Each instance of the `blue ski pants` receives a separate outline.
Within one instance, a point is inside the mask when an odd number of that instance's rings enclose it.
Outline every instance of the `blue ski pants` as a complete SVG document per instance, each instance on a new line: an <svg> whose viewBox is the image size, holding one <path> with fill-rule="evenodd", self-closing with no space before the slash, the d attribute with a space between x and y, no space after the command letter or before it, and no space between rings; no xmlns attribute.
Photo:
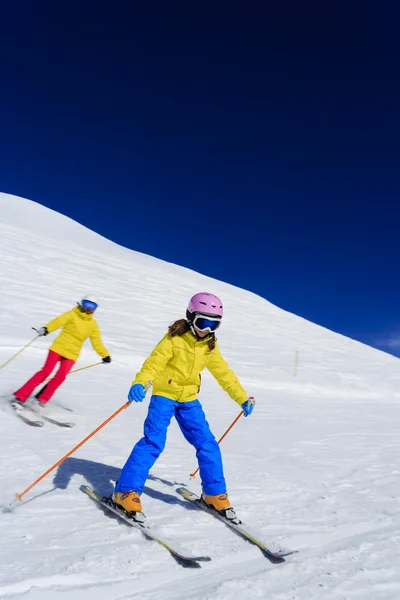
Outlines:
<svg viewBox="0 0 400 600"><path fill-rule="evenodd" d="M144 424L144 435L134 447L122 471L115 491L122 492L134 490L141 494L151 468L164 449L167 435L167 429L174 415L186 440L195 447L204 493L208 495L218 495L226 492L226 485L223 472L222 459L220 449L210 429L201 405L198 400L180 403L162 396L152 396L150 401L148 414Z"/></svg>

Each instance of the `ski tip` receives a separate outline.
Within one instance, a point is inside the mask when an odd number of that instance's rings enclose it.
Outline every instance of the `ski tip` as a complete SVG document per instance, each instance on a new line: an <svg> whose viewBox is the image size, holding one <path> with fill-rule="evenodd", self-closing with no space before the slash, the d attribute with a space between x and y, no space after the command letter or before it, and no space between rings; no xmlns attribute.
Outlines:
<svg viewBox="0 0 400 600"><path fill-rule="evenodd" d="M92 493L93 491L91 487L85 484L81 484L79 488L80 490L86 493Z"/></svg>
<svg viewBox="0 0 400 600"><path fill-rule="evenodd" d="M28 425L32 427L41 428L46 424L42 421L33 420L29 419L17 412L16 414L17 414L21 421Z"/></svg>
<svg viewBox="0 0 400 600"><path fill-rule="evenodd" d="M269 554L268 555L278 560L284 560L288 557L298 552L298 550L292 550L286 549L285 551L279 552L265 551Z"/></svg>
<svg viewBox="0 0 400 600"><path fill-rule="evenodd" d="M60 421L51 417L47 415L43 415L43 418L50 423L51 423L62 428L71 428L75 426L75 422L70 422Z"/></svg>
<svg viewBox="0 0 400 600"><path fill-rule="evenodd" d="M189 556L183 555L177 552L170 548L168 548L169 552L179 561L187 565L191 565L195 566L197 563L202 562L209 562L211 561L211 557L207 556Z"/></svg>

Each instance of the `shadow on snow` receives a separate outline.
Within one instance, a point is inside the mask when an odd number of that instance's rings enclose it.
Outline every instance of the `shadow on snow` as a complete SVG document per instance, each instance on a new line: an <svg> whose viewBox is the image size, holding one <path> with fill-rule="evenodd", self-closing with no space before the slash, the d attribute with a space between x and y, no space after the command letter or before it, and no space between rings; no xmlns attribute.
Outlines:
<svg viewBox="0 0 400 600"><path fill-rule="evenodd" d="M77 474L83 476L88 484L100 494L104 496L110 496L114 490L114 486L120 475L121 469L98 462L78 458L70 457L63 462L59 467L53 480L54 489L67 489L73 476ZM162 491L146 485L143 491L144 494L154 499L159 500L168 504L177 504L183 507L187 510L197 510L192 505L176 496ZM148 480L173 488L184 484L174 481L170 481L150 474Z"/></svg>

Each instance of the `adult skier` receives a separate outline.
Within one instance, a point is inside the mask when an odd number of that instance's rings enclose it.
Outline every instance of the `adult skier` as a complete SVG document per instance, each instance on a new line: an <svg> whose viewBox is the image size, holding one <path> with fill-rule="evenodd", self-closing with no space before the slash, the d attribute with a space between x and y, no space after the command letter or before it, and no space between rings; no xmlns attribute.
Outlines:
<svg viewBox="0 0 400 600"><path fill-rule="evenodd" d="M55 375L36 395L36 405L43 408L65 379L78 358L85 339L90 338L93 349L102 357L104 363L111 363L111 358L108 351L102 343L99 327L94 317L94 313L98 305L92 296L85 296L77 306L71 310L62 314L37 330L39 336L45 336L62 327L62 330L51 346L43 368L34 375L19 389L13 394L15 398L14 403L23 405L35 389L39 385L51 374L58 362L59 368Z"/></svg>
<svg viewBox="0 0 400 600"><path fill-rule="evenodd" d="M128 401L142 402L145 397L145 386L150 380L154 388L144 426L144 437L137 442L123 468L112 497L116 506L125 510L134 518L136 513L143 511L140 496L151 468L165 447L167 429L174 415L185 438L196 449L203 489L202 501L228 518L236 518L228 498L220 449L210 429L198 397L201 380L200 373L206 366L222 388L243 408L245 416L251 415L254 405L254 399L250 398L220 353L215 334L222 321L223 307L221 300L215 295L206 292L193 295L187 307L186 318L175 321L144 363L133 382L128 395Z"/></svg>

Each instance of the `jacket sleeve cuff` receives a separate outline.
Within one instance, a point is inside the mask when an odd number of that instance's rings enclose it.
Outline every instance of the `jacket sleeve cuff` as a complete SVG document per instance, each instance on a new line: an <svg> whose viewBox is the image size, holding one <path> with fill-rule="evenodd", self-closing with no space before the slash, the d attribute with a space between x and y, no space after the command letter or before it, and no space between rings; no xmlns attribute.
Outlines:
<svg viewBox="0 0 400 600"><path fill-rule="evenodd" d="M247 401L248 397L247 395L246 397L242 397L239 399L234 400L240 405L238 406L241 406Z"/></svg>
<svg viewBox="0 0 400 600"><path fill-rule="evenodd" d="M133 381L131 385L140 384L144 386L148 383L149 379L150 378L145 379L141 377L136 377Z"/></svg>

